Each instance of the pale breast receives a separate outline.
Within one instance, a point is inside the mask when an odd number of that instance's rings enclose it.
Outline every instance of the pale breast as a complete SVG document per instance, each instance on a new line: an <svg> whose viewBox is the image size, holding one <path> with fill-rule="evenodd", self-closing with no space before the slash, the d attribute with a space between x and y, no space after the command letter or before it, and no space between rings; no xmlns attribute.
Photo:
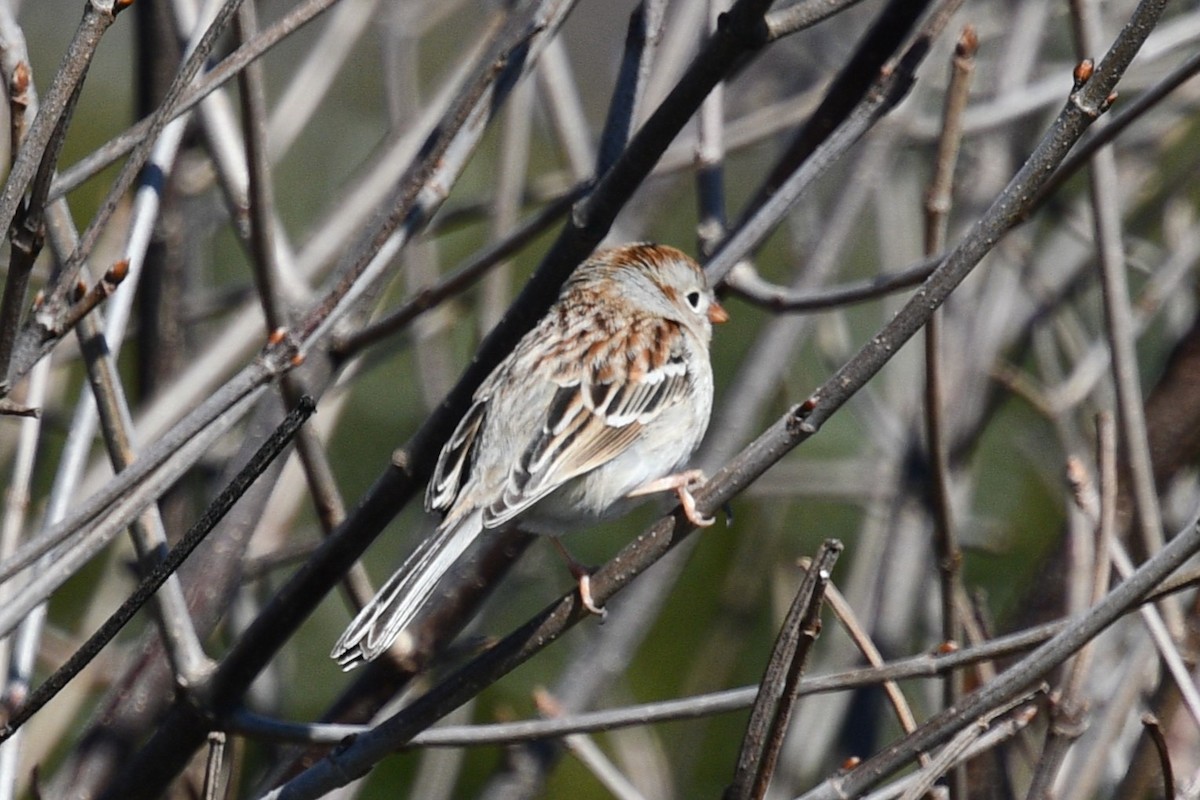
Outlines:
<svg viewBox="0 0 1200 800"><path fill-rule="evenodd" d="M654 480L676 472L683 468L704 437L710 417L713 391L713 378L708 360L702 354L689 359L688 375L692 386L686 394L647 423L636 440L623 452L604 464L567 482L521 515L521 527L535 533L557 535L584 527L602 520L617 518L649 498L643 496L628 498L631 492Z"/></svg>

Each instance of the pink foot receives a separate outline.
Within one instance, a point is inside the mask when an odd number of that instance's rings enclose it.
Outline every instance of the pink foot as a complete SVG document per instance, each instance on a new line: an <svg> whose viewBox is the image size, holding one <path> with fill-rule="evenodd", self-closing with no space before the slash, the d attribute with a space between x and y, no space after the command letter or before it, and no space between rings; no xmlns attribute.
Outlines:
<svg viewBox="0 0 1200 800"><path fill-rule="evenodd" d="M589 569L574 559L557 537L553 536L551 540L566 563L568 569L577 582L581 603L591 613L598 616L603 620L607 615L607 609L597 605L592 595Z"/></svg>
<svg viewBox="0 0 1200 800"><path fill-rule="evenodd" d="M695 500L690 491L689 487L706 482L706 477L702 471L693 469L660 478L649 482L631 492L628 496L633 497L666 491L675 491L687 519L698 527L707 527L715 524L715 518L702 515L697 510Z"/></svg>

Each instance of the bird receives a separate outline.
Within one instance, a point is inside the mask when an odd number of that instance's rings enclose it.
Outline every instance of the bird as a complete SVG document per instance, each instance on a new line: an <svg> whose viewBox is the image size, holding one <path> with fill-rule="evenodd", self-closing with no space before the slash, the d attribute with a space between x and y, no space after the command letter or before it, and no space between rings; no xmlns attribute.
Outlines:
<svg viewBox="0 0 1200 800"><path fill-rule="evenodd" d="M552 537L622 515L650 494L674 491L691 523L708 526L713 520L698 514L690 489L705 478L699 470L683 468L707 430L713 399L713 376L709 353L713 325L729 319L700 266L684 252L664 244L636 243L598 250L573 271L549 311L477 388L468 410L441 451L425 494L425 510L445 514L434 532L421 543L347 627L330 654L347 671L397 646L402 652L414 646L406 631L431 597L439 581L475 540L509 526ZM587 573L559 547L578 581L582 603L596 613Z"/></svg>

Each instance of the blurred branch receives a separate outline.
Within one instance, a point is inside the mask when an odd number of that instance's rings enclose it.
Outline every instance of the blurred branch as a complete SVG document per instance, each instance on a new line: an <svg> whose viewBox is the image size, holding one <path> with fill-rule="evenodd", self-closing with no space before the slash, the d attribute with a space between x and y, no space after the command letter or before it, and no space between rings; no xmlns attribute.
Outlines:
<svg viewBox="0 0 1200 800"><path fill-rule="evenodd" d="M1092 155L1089 173L1090 196L1101 282L1105 322L1122 444L1141 543L1147 554L1157 551L1164 542L1163 524L1150 456L1144 405L1140 384L1133 316L1126 271L1120 203L1116 190L1118 178L1115 156L1111 148L1101 148ZM1073 0L1071 7L1077 55L1085 60L1100 47L1102 32L1098 5L1090 0ZM1183 620L1178 605L1170 599L1163 608L1173 635L1183 636ZM1081 63L1075 74L1076 84L1090 80L1091 61ZM1104 101L1111 105L1115 95L1109 94Z"/></svg>
<svg viewBox="0 0 1200 800"><path fill-rule="evenodd" d="M861 0L802 0L767 14L766 21L770 37L774 39L815 25L857 4Z"/></svg>
<svg viewBox="0 0 1200 800"><path fill-rule="evenodd" d="M615 84L604 127L601 133L595 173L601 175L608 171L626 146L635 129L636 115L643 102L657 46L661 37L665 14L666 0L642 0L630 15L620 69Z"/></svg>
<svg viewBox="0 0 1200 800"><path fill-rule="evenodd" d="M724 86L719 84L703 102L698 115L695 155L695 178L698 207L697 239L700 257L708 259L726 234L727 218L724 172L724 121L726 106ZM714 30L719 21L720 1L709 0L709 31Z"/></svg>
<svg viewBox="0 0 1200 800"><path fill-rule="evenodd" d="M1095 659L1097 646L1092 642L1084 646L1072 660L1060 695L1052 702L1045 742L1026 795L1033 800L1050 795L1057 775L1069 748L1082 732L1087 711L1087 702L1084 692L1086 679ZM1098 494L1098 505L1092 518L1096 543L1089 606L1101 602L1110 583L1111 563L1110 549L1115 543L1116 487L1116 431L1112 415L1103 412L1097 416L1097 443L1100 486Z"/></svg>
<svg viewBox="0 0 1200 800"><path fill-rule="evenodd" d="M839 622L869 665L877 669L885 667L885 662L879 649L872 640L869 633L859 621L852 607L834 584L830 583L825 590L825 598ZM896 681L889 680L882 683L882 687L892 707L901 730L905 733L911 733L917 726L916 719L901 689ZM928 754L918 754L918 762L921 767L929 766ZM959 674L958 670L944 672L947 679Z"/></svg>
<svg viewBox="0 0 1200 800"><path fill-rule="evenodd" d="M22 530L27 523L30 511L31 489L38 447L43 430L40 415L33 415L18 422L17 446L13 456L9 482L4 495L3 521L0 530L0 558L8 557L16 545ZM0 705L0 715L7 717L13 708L27 697L34 669L34 643L31 638L13 637L0 642L0 663L7 665ZM20 760L23 742L16 740L0 750L0 795L14 796L20 776ZM44 361L33 369L26 384L23 401L40 408L46 398L50 381L50 362ZM7 603L11 595L12 585L0 583L0 604Z"/></svg>
<svg viewBox="0 0 1200 800"><path fill-rule="evenodd" d="M294 17L303 7L309 9L305 13L308 18L336 3L337 7L328 19L312 52L321 54L319 58L306 59L289 77L289 83L280 93L269 122L265 149L269 161L277 162L291 147L328 96L341 67L357 51L363 33L374 28L381 0L324 0L314 3L310 0L287 14ZM239 43L238 52L259 49L264 35L272 32L276 26L271 26L268 30L254 36L248 41Z"/></svg>
<svg viewBox="0 0 1200 800"><path fill-rule="evenodd" d="M516 89L505 112L498 169L492 201L489 235L492 242L503 241L518 223L522 196L530 175L531 138L534 116L535 84L529 80ZM489 269L482 281L478 305L477 328L484 335L504 315L513 294L512 263L503 259ZM446 379L435 382L422 380L423 385L432 384L433 403L442 396L452 375L447 375ZM445 363L445 353L429 353L421 362ZM546 67L540 67L537 74L543 82L549 81ZM418 280L417 276L411 275L410 280ZM550 96L545 102L555 102ZM577 130L575 138L581 138Z"/></svg>
<svg viewBox="0 0 1200 800"><path fill-rule="evenodd" d="M765 280L745 261L737 263L726 276L724 286L733 294L756 306L775 312L803 312L829 309L884 297L892 293L918 285L928 278L944 259L944 255L936 255L911 265L898 272L843 285L816 290L806 289L791 289L773 284Z"/></svg>
<svg viewBox="0 0 1200 800"><path fill-rule="evenodd" d="M571 65L562 38L555 38L548 42L543 55L534 71L543 97L543 106L547 112L558 139L569 174L575 182L591 178L596 156L583 109L578 86L574 79Z"/></svg>
<svg viewBox="0 0 1200 800"><path fill-rule="evenodd" d="M563 746L576 757L617 800L647 800L633 784L604 753L596 744L592 738L580 733L568 735L562 738ZM534 692L534 701L540 713L548 718L561 717L564 713L561 704L548 692L540 688Z"/></svg>
<svg viewBox="0 0 1200 800"><path fill-rule="evenodd" d="M481 276L505 259L518 252L562 217L576 201L591 188L590 183L584 183L562 195L518 225L503 238L487 246L465 261L457 270L446 276L435 285L419 290L399 308L367 326L341 337L335 336L330 349L337 359L346 360L364 348L404 329L421 314L436 307L446 300L463 292Z"/></svg>
<svg viewBox="0 0 1200 800"><path fill-rule="evenodd" d="M930 5L930 0L891 0L878 15L849 60L838 73L825 93L823 100L794 138L749 202L735 227L744 227L749 216L758 212L800 166L811 158L818 146L829 139L835 130L844 125L870 91L881 83L884 64L894 57L918 20ZM785 12L775 13L799 15L795 6ZM908 90L906 85L900 92L901 97ZM782 27L776 15L776 28Z"/></svg>
<svg viewBox="0 0 1200 800"><path fill-rule="evenodd" d="M962 637L962 625L957 612L957 599L963 591L961 571L962 557L954 519L951 466L949 454L942 340L942 313L941 309L931 316L926 326L924 343L925 371L924 413L927 455L931 473L928 492L934 531L933 542L940 579L941 632L944 643L957 643ZM960 35L951 60L951 73L944 104L943 127L925 202L926 223L924 248L926 255L931 257L945 250L949 216L952 205L954 175L962 140L962 120L968 97L978 43L976 31L967 25ZM963 677L959 672L947 676L942 687L943 708L953 707L963 692ZM955 770L949 778L950 800L965 800L968 794L965 770Z"/></svg>
<svg viewBox="0 0 1200 800"><path fill-rule="evenodd" d="M249 64L340 0L305 0L252 40L242 45L199 78L191 88L185 87L185 91L170 110L170 118L175 118L189 111L215 90L238 75ZM139 121L113 140L97 149L76 164L63 171L52 185L49 199L53 200L63 196L120 158L130 153L140 143L146 140L159 117L152 116Z"/></svg>
<svg viewBox="0 0 1200 800"><path fill-rule="evenodd" d="M705 266L713 284L723 281L726 275L766 238L801 195L909 92L915 79L915 70L927 55L932 42L941 32L958 0L942 0L911 43L903 51L889 50L885 56L874 49L889 43L897 49L906 36L889 30L878 20L842 72L846 85L859 90L850 103L846 97L832 97L833 87L808 123L774 167L718 250ZM893 14L904 15L920 4L894 0L885 9L880 18L894 19ZM886 69L873 65L881 59L890 59ZM864 83L862 79L867 72L871 79Z"/></svg>
<svg viewBox="0 0 1200 800"><path fill-rule="evenodd" d="M1140 609L1140 614L1163 663L1164 670L1178 686L1184 706L1191 716L1193 723L1200 727L1200 693L1193 680L1185 658L1170 631L1158 606L1163 604L1151 604ZM1113 539L1108 554L1112 560L1118 575L1125 580L1133 572L1134 564L1118 540ZM1168 600L1178 599L1172 596Z"/></svg>

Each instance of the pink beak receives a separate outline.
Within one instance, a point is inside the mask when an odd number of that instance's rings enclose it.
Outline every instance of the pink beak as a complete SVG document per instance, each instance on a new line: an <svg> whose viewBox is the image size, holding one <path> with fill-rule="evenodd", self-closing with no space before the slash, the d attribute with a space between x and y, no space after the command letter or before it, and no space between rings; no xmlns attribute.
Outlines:
<svg viewBox="0 0 1200 800"><path fill-rule="evenodd" d="M720 324L729 320L729 313L714 299L709 306L707 313L708 320L714 324Z"/></svg>

